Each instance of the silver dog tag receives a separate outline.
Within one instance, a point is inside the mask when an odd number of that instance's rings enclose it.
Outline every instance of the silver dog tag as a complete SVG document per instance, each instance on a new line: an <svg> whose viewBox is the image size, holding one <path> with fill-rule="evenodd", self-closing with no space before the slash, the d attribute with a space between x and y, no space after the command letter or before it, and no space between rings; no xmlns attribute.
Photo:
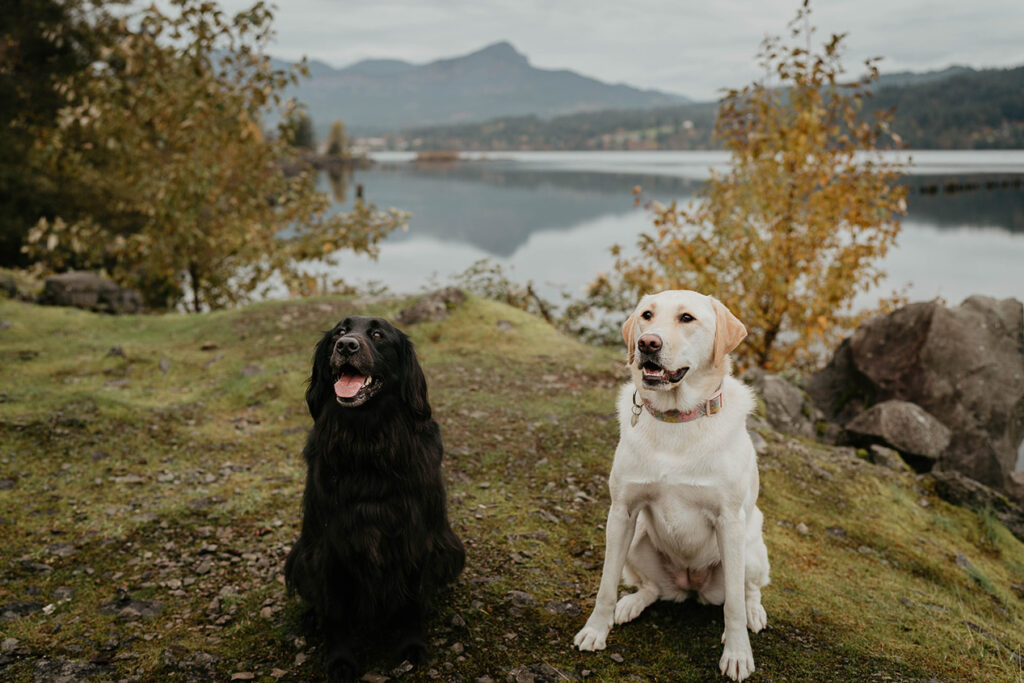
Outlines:
<svg viewBox="0 0 1024 683"><path fill-rule="evenodd" d="M633 412L631 418L631 426L634 427L638 424L639 415L637 412Z"/></svg>

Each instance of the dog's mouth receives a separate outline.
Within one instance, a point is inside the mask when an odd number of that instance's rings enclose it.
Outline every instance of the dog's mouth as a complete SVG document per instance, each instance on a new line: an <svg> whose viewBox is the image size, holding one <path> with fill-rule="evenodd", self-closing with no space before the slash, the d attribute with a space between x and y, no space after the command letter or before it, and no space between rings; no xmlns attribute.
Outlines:
<svg viewBox="0 0 1024 683"><path fill-rule="evenodd" d="M668 371L658 364L648 359L641 366L642 376L642 380L645 385L650 387L677 383L682 380L689 368L688 366L680 368L674 371Z"/></svg>
<svg viewBox="0 0 1024 683"><path fill-rule="evenodd" d="M334 388L338 403L347 407L355 407L361 405L379 391L381 384L380 380L365 374L350 364L344 364L336 370L336 377Z"/></svg>

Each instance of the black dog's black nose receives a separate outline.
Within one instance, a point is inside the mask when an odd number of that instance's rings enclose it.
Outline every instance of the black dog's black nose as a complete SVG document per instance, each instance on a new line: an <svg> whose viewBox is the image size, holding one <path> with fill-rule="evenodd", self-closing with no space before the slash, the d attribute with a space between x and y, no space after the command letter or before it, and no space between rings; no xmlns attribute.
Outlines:
<svg viewBox="0 0 1024 683"><path fill-rule="evenodd" d="M336 344L336 350L340 352L346 352L350 354L353 354L359 351L360 347L360 343L357 338L350 336L345 336L338 340Z"/></svg>
<svg viewBox="0 0 1024 683"><path fill-rule="evenodd" d="M641 352L648 353L653 353L659 351L662 346L662 340L657 334L643 334L638 341L638 347Z"/></svg>

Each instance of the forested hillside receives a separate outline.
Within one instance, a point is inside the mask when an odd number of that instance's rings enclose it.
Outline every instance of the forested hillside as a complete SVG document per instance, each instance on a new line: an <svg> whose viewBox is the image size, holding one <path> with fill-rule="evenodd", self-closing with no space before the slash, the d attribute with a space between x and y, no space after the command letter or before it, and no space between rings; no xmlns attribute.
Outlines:
<svg viewBox="0 0 1024 683"><path fill-rule="evenodd" d="M873 98L866 102L865 115L895 107L892 129L912 149L1024 148L1024 66L1011 69L975 70L956 67L932 74L897 74L883 76ZM643 110L614 110L582 113L545 119L535 116L504 117L481 123L410 129L389 137L392 145L424 149L503 150L516 149L709 149L717 146L711 135L717 103L691 103Z"/></svg>
<svg viewBox="0 0 1024 683"><path fill-rule="evenodd" d="M917 149L976 149L1024 147L1024 66L1011 69L969 70L951 75L947 78L903 87L882 87L867 107L868 111L892 108L897 109L893 126L909 147Z"/></svg>

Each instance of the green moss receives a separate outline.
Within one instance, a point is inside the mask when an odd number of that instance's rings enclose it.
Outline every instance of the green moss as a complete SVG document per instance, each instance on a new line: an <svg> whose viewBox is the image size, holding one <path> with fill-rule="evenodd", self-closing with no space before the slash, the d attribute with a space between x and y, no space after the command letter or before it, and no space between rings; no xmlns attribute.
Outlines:
<svg viewBox="0 0 1024 683"><path fill-rule="evenodd" d="M759 394L755 394L755 403L754 414L763 420L767 420L767 409L766 402L761 398Z"/></svg>

